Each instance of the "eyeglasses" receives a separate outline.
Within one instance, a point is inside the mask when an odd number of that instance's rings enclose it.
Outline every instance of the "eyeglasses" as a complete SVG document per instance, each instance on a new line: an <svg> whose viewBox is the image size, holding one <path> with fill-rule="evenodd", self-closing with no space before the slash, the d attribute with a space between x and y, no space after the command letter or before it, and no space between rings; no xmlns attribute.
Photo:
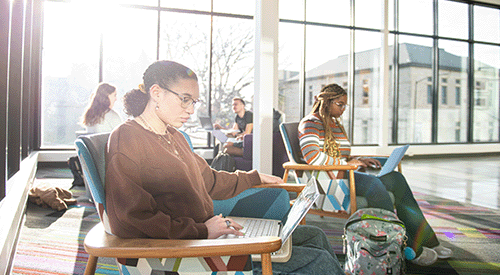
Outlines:
<svg viewBox="0 0 500 275"><path fill-rule="evenodd" d="M195 100L192 97L188 96L182 96L176 92L175 92L168 88L163 88L170 92L178 96L181 101L181 107L185 109L186 109L192 105L195 109L200 101L199 99Z"/></svg>
<svg viewBox="0 0 500 275"><path fill-rule="evenodd" d="M338 102L334 102L334 100L333 103L335 103L339 108L343 110L348 106L350 105L346 104L342 104Z"/></svg>

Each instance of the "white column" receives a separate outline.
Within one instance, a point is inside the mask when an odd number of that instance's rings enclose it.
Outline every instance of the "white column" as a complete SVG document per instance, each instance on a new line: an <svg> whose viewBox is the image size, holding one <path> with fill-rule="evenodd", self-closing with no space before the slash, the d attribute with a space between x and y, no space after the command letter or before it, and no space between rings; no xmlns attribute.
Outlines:
<svg viewBox="0 0 500 275"><path fill-rule="evenodd" d="M263 173L272 174L272 152L273 144L272 140L273 114L272 110L275 102L278 96L278 41L279 5L278 0L256 0L255 25L255 71L254 88L255 86L253 108L254 113L253 146L253 168Z"/></svg>
<svg viewBox="0 0 500 275"><path fill-rule="evenodd" d="M389 133L389 114L391 111L389 101L390 95L389 91L390 87L389 68L389 48L388 44L389 34L388 18L389 14L389 0L384 0L383 5L383 26L382 33L381 62L381 73L380 75L381 79L380 83L381 83L382 94L379 98L380 100L379 104L382 117L380 120L379 130L379 141L378 139L379 147L383 150L388 147Z"/></svg>

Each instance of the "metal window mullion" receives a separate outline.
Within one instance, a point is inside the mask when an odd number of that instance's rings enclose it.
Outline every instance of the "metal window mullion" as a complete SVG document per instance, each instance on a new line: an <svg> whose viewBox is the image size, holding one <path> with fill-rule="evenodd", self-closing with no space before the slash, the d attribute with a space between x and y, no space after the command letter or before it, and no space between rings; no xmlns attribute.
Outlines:
<svg viewBox="0 0 500 275"><path fill-rule="evenodd" d="M355 68L355 33L354 29L355 19L355 0L351 0L350 3L351 8L350 11L350 26L351 24L350 33L350 49L348 63L349 61L348 70L348 89L351 93L351 96L349 98L349 103L352 107L349 111L350 124L349 130L348 137L349 135L352 145L356 144L355 143L354 136L354 126L355 128L354 117L355 110L356 108L354 102L355 94L354 89L355 73L356 75Z"/></svg>
<svg viewBox="0 0 500 275"><path fill-rule="evenodd" d="M213 49L213 16L214 18L213 11L213 0L211 0L210 21L210 29L209 40L210 38L209 51L208 82L207 101L208 115L212 120L212 71ZM216 143L215 142L212 136L211 132L207 132L207 144L209 148L212 146L212 142Z"/></svg>
<svg viewBox="0 0 500 275"><path fill-rule="evenodd" d="M399 116L399 48L400 50L399 43L399 34L397 34L399 30L399 1L394 1L394 21L395 27L394 25L395 31L394 37L393 58L393 91L394 96L393 99L393 105L392 138L392 142L399 145L399 133L398 135L399 127L399 122L398 124Z"/></svg>
<svg viewBox="0 0 500 275"><path fill-rule="evenodd" d="M33 26L33 0L26 1L25 14L25 30L24 37L25 41L24 45L23 84L22 111L22 122L21 158L23 159L28 156L32 149L30 146L30 139L32 135L30 131L32 121L30 118L30 104L32 95L31 78L32 66L31 68L32 50L32 44L31 42Z"/></svg>
<svg viewBox="0 0 500 275"><path fill-rule="evenodd" d="M434 93L432 107L432 111L431 118L432 116L431 127L431 143L437 143L438 131L439 92L439 58L438 37L437 39L438 31L438 0L434 0L433 3L433 44L432 65L433 77Z"/></svg>
<svg viewBox="0 0 500 275"><path fill-rule="evenodd" d="M303 33L303 46L301 58L301 68L299 72L299 104L300 108L299 113L299 117L302 118L305 116L306 108L306 91L305 87L306 83L305 79L306 77L306 73L305 69L306 65L306 53L307 43L306 45L307 26L306 22L307 18L306 19L307 0L304 0L303 5L304 3L304 10Z"/></svg>
<svg viewBox="0 0 500 275"><path fill-rule="evenodd" d="M474 24L474 20L473 5L469 3L468 7L469 19L469 35L468 44L469 48L468 71L468 96L469 94L468 101L468 108L469 114L468 112L467 131L467 142L472 143L474 136L473 124L474 116L474 42L473 44L474 38L474 34L473 30Z"/></svg>
<svg viewBox="0 0 500 275"><path fill-rule="evenodd" d="M161 30L161 8L160 10L161 4L161 0L158 0L158 9L157 14L158 12L157 23L157 52L156 59L159 60L160 58L160 48Z"/></svg>

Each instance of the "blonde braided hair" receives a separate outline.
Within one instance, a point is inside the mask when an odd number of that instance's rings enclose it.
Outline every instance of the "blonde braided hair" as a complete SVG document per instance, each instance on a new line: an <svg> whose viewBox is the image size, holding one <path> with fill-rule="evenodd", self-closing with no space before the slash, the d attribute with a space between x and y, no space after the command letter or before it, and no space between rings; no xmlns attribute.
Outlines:
<svg viewBox="0 0 500 275"><path fill-rule="evenodd" d="M343 88L336 84L330 84L322 88L322 89L317 96L316 101L313 106L311 113L317 113L321 119L324 129L325 133L324 144L324 152L328 155L335 158L341 158L340 148L340 144L336 139L330 126L330 125L335 123L339 126L346 137L347 135L344 128L340 122L337 118L333 118L330 113L330 106L332 101L345 95L347 95L347 93Z"/></svg>

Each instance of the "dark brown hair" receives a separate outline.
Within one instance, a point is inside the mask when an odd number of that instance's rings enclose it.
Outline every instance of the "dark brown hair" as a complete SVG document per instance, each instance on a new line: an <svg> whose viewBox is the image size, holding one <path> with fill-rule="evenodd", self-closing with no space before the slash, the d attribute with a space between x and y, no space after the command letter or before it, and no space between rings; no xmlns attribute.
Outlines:
<svg viewBox="0 0 500 275"><path fill-rule="evenodd" d="M243 105L246 105L245 101L241 98L239 97L235 97L234 96L233 101L237 100L241 102Z"/></svg>
<svg viewBox="0 0 500 275"><path fill-rule="evenodd" d="M173 61L162 60L160 61L156 61L147 68L143 75L143 83L139 88L133 89L124 96L124 103L125 113L134 117L140 116L144 110L150 98L149 90L154 84L158 84L160 87L165 89L174 84L181 79L190 79L198 81L196 74L190 69L183 65Z"/></svg>
<svg viewBox="0 0 500 275"><path fill-rule="evenodd" d="M100 83L97 88L95 92L92 93L89 104L83 114L81 124L87 126L92 126L97 124L101 122L105 115L110 109L109 107L110 105L109 95L116 91L116 87L107 83Z"/></svg>

